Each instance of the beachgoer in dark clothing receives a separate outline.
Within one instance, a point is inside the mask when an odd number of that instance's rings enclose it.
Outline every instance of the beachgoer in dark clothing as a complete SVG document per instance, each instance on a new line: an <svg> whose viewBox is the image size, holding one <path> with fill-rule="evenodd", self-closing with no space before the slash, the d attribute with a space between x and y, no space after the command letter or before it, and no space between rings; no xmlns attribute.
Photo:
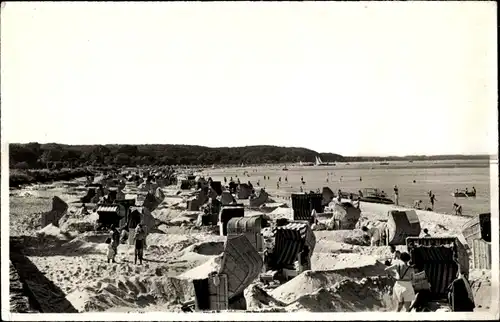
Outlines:
<svg viewBox="0 0 500 322"><path fill-rule="evenodd" d="M139 259L139 264L142 265L143 255L144 244L145 234L144 229L141 222L137 227L136 226L134 239L135 241L135 251L134 264L137 264L137 259Z"/></svg>
<svg viewBox="0 0 500 322"><path fill-rule="evenodd" d="M340 201L341 203L342 193L340 189L339 188L338 193L337 199L339 203Z"/></svg>
<svg viewBox="0 0 500 322"><path fill-rule="evenodd" d="M228 178L224 177L224 183L227 183L227 179Z"/></svg>
<svg viewBox="0 0 500 322"><path fill-rule="evenodd" d="M453 206L455 213L455 215L460 216L462 216L462 206L457 204L458 203L454 203Z"/></svg>
<svg viewBox="0 0 500 322"><path fill-rule="evenodd" d="M437 202L437 199L435 199L435 195L433 193L430 198L431 208L431 210L434 210L434 204L436 200Z"/></svg>
<svg viewBox="0 0 500 322"><path fill-rule="evenodd" d="M397 205L399 205L399 191L397 185L394 186L395 203Z"/></svg>
<svg viewBox="0 0 500 322"><path fill-rule="evenodd" d="M120 234L119 232L113 224L110 231L111 245L112 246L114 253L114 257L113 255L112 259L113 264L115 261L115 257L117 253L117 249L120 242Z"/></svg>
<svg viewBox="0 0 500 322"><path fill-rule="evenodd" d="M285 182L288 182L287 176L285 176Z"/></svg>
<svg viewBox="0 0 500 322"><path fill-rule="evenodd" d="M469 282L465 278L459 271L456 278L450 285L448 289L448 299L451 306L453 312L474 312L475 305Z"/></svg>

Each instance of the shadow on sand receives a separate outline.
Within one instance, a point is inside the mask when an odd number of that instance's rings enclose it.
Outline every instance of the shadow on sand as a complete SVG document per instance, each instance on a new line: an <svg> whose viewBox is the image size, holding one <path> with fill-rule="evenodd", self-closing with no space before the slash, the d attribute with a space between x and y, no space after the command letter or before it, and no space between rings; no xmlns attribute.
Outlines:
<svg viewBox="0 0 500 322"><path fill-rule="evenodd" d="M22 248L19 244L13 243L10 248L10 259L18 274L26 292L34 309L43 313L77 313L77 310L73 306L66 298L66 294L43 274L39 270L36 265L31 262L22 252Z"/></svg>

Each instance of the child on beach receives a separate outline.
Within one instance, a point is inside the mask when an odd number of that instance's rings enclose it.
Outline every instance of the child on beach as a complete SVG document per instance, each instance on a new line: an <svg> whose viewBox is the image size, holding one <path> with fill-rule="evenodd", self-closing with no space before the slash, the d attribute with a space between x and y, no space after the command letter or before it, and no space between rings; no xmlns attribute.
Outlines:
<svg viewBox="0 0 500 322"><path fill-rule="evenodd" d="M108 263L112 262L115 255L115 251L113 246L112 243L111 237L108 237L105 242L107 245L108 243L107 256L107 261Z"/></svg>

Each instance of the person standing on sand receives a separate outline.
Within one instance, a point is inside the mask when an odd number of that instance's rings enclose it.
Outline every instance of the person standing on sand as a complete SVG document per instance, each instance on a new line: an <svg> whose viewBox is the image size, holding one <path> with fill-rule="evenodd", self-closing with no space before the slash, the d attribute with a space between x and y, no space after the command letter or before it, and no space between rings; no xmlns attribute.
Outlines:
<svg viewBox="0 0 500 322"><path fill-rule="evenodd" d="M287 176L285 176L285 182L288 182Z"/></svg>
<svg viewBox="0 0 500 322"><path fill-rule="evenodd" d="M437 199L436 199L434 194L432 194L430 198L431 208L432 212L434 209L434 204L436 200L437 202Z"/></svg>
<svg viewBox="0 0 500 322"><path fill-rule="evenodd" d="M115 225L112 225L111 228L110 232L111 244L112 249L113 247L114 254L112 258L112 262L115 263L115 257L117 253L117 249L120 242L120 234Z"/></svg>
<svg viewBox="0 0 500 322"><path fill-rule="evenodd" d="M395 260L393 264L385 269L386 272L388 272L395 277L396 281L394 285L393 292L394 299L397 304L396 312L400 312L404 306L407 313L409 309L415 297L415 294L412 281L414 276L414 270L409 264L411 257L406 251L401 254L400 260Z"/></svg>
<svg viewBox="0 0 500 322"><path fill-rule="evenodd" d="M462 206L457 204L458 203L454 203L453 206L454 212L455 210L455 215L458 216L462 216Z"/></svg>
<svg viewBox="0 0 500 322"><path fill-rule="evenodd" d="M342 196L341 188L340 190L339 188L338 193L337 199L340 204Z"/></svg>
<svg viewBox="0 0 500 322"><path fill-rule="evenodd" d="M395 205L398 206L399 204L399 191L397 185L395 185L394 188L395 201Z"/></svg>
<svg viewBox="0 0 500 322"><path fill-rule="evenodd" d="M139 264L142 265L144 244L145 234L142 223L139 223L136 228L135 231L135 238L134 236L135 244L135 253L134 264L137 264L137 259L139 259Z"/></svg>
<svg viewBox="0 0 500 322"><path fill-rule="evenodd" d="M108 244L107 249L107 263L113 262L114 264L114 258L116 254L113 247L111 238L109 236L104 243Z"/></svg>
<svg viewBox="0 0 500 322"><path fill-rule="evenodd" d="M423 231L423 237L431 237L431 235L429 233L427 228L424 228Z"/></svg>

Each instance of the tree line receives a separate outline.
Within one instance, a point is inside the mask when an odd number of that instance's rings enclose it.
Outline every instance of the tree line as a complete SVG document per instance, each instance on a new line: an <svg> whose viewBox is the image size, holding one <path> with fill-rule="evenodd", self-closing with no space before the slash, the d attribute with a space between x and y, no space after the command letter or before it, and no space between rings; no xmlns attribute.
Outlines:
<svg viewBox="0 0 500 322"><path fill-rule="evenodd" d="M221 147L215 148L191 145L174 145L170 144L158 145L66 145L53 143L45 144L34 143L20 144L9 144L9 155L10 167L16 169L55 169L85 167L112 166L139 166L194 165L208 166L213 165L258 164L312 162L319 156L325 162L340 162L396 160L429 160L464 159L485 159L489 156L466 156L462 155L444 156L417 156L395 157L348 157L332 153L319 153L310 149L295 147L282 147L267 145L236 147Z"/></svg>
<svg viewBox="0 0 500 322"><path fill-rule="evenodd" d="M176 165L209 165L218 164L222 165L241 164L292 163L301 162L314 162L316 156L320 156L324 162L333 162L343 160L343 156L331 153L321 153L305 148L270 146L222 147L218 148L190 145L75 145L27 143L28 144L9 144L9 151L10 167L18 169L49 168L66 168L109 165L114 166L153 166Z"/></svg>

